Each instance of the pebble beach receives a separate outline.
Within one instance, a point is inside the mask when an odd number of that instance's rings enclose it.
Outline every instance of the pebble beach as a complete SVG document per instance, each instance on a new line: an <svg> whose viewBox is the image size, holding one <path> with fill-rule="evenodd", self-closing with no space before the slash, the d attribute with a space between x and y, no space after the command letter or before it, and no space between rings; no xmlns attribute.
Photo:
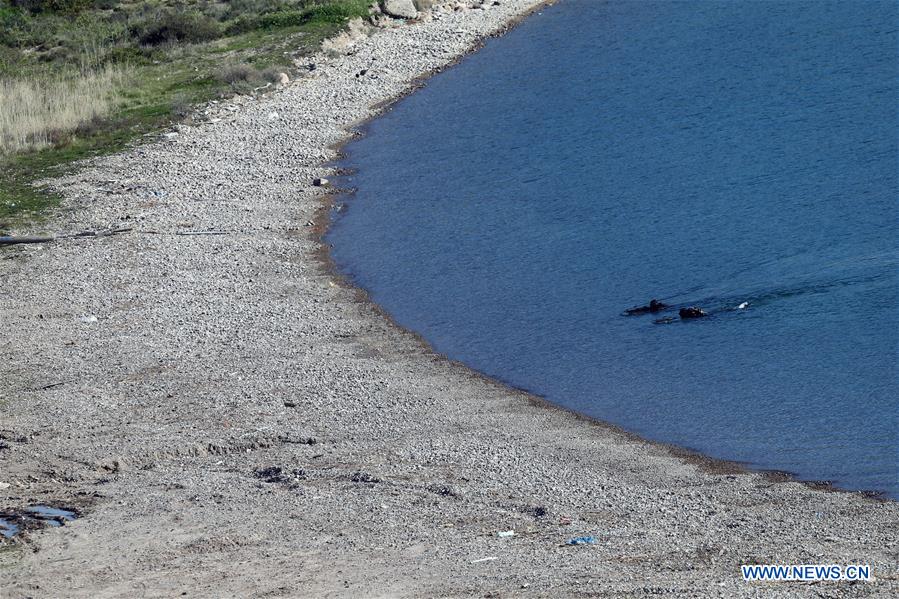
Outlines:
<svg viewBox="0 0 899 599"><path fill-rule="evenodd" d="M899 507L892 501L795 481L784 474L755 472L645 440L497 383L432 351L336 274L323 241L334 199L330 185L339 148L394 101L523 18L539 18L545 4L531 0L441 3L409 20L383 15L328 42L295 79L258 98L238 98L206 107L196 125L182 126L121 154L88 162L76 173L50 183L66 200L49 220L17 233L120 230L114 235L70 238L0 250L0 320L6 333L0 351L0 509L9 521L32 505L56 506L78 516L62 526L29 527L0 545L0 587L3 597L547 597L611 596L772 597L890 597L899 593ZM742 564L870 564L874 581L811 584L743 582Z"/></svg>

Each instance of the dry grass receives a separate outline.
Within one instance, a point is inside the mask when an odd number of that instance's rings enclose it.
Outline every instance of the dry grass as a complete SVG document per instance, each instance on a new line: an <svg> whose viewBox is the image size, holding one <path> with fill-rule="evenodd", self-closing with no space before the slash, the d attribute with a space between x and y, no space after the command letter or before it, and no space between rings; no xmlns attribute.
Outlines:
<svg viewBox="0 0 899 599"><path fill-rule="evenodd" d="M61 78L0 79L0 155L23 151L40 149L52 144L63 135L104 116L113 108L116 89L121 85L123 77L120 68L108 67L101 70L84 72Z"/></svg>

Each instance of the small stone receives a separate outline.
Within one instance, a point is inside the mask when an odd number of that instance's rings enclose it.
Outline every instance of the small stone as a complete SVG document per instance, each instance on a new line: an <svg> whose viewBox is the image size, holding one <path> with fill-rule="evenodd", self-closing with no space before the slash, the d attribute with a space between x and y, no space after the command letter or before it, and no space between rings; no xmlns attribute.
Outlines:
<svg viewBox="0 0 899 599"><path fill-rule="evenodd" d="M287 433L280 436L280 440L284 443L298 444L305 445L313 445L317 444L317 439L314 437L310 437L299 435L292 433Z"/></svg>
<svg viewBox="0 0 899 599"><path fill-rule="evenodd" d="M285 482L286 478L282 468L278 466L268 466L270 467L257 468L255 472L256 476L266 482L272 483Z"/></svg>
<svg viewBox="0 0 899 599"><path fill-rule="evenodd" d="M127 470L127 466L124 460L112 458L113 459L108 459L99 464L100 469L110 472L114 473L118 473Z"/></svg>
<svg viewBox="0 0 899 599"><path fill-rule="evenodd" d="M362 471L357 471L349 478L352 482L356 483L375 484L381 482L380 479L366 472Z"/></svg>
<svg viewBox="0 0 899 599"><path fill-rule="evenodd" d="M432 484L427 488L432 492L439 495L446 497L460 498L461 494L459 490L449 485L436 484Z"/></svg>

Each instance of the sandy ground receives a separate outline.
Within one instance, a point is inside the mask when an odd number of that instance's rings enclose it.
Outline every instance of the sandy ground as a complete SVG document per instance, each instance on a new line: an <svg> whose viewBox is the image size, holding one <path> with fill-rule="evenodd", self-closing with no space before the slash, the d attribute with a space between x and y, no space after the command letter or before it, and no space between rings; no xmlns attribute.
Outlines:
<svg viewBox="0 0 899 599"><path fill-rule="evenodd" d="M221 121L184 129L176 136L97 162L57 184L68 200L51 225L67 232L132 226L131 233L4 250L0 255L0 378L0 506L8 512L39 503L76 509L82 517L62 527L30 531L0 551L2 597L644 596L896 596L899 506L857 494L830 492L691 458L552 408L435 355L411 334L394 327L357 292L338 283L329 271L318 241L327 192L312 185L352 126L375 114L372 107L406 92L416 76L451 63L478 41L534 6L533 0L502 0L500 5L440 14L434 20L387 29L357 41L346 56L318 57L310 75L259 101L219 107ZM743 583L739 566L745 563L867 563L874 569L875 583ZM593 545L567 546L566 541L582 534L596 537ZM178 235L206 231L228 232L224 235Z"/></svg>

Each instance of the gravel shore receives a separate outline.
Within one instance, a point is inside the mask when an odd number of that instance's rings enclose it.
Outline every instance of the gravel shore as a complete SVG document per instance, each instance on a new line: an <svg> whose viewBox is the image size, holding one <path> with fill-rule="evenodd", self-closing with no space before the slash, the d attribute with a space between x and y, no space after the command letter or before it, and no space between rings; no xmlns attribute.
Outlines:
<svg viewBox="0 0 899 599"><path fill-rule="evenodd" d="M395 326L359 292L341 283L331 271L319 236L327 215L327 191L312 180L334 175L327 165L354 127L412 88L418 77L446 66L538 5L534 0L505 0L476 9L442 10L427 18L344 39L316 59L308 75L259 100L220 104L209 122L99 161L56 183L67 201L48 226L58 231L133 229L107 237L69 239L0 251L0 317L6 337L0 347L0 507L8 516L35 503L73 509L81 516L63 526L31 530L0 550L2 597L287 597L736 596L883 597L899 595L899 504L851 493L829 491L770 475L750 473L637 439L493 382L428 350L416 336ZM871 564L874 583L744 583L741 563ZM594 544L567 545L569 538L593 536Z"/></svg>

